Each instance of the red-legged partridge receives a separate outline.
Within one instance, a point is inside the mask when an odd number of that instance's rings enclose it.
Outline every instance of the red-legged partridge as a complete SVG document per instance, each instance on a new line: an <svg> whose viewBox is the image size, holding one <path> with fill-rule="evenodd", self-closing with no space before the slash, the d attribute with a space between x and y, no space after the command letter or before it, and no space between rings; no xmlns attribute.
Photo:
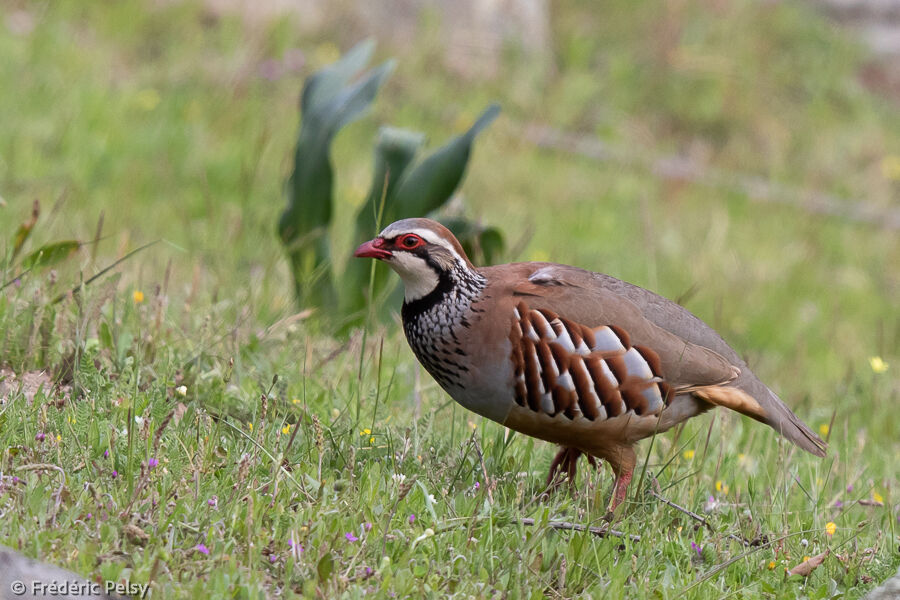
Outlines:
<svg viewBox="0 0 900 600"><path fill-rule="evenodd" d="M551 467L550 480L565 462L571 478L580 453L607 460L617 477L609 509L614 510L624 499L636 463L635 443L719 405L731 409L765 423L804 450L824 457L826 444L768 389L715 331L684 308L652 292L608 276L565 265L530 262L475 268L450 230L431 219L416 218L397 221L357 249L354 256L381 259L399 274L406 288L402 316L406 339L420 362L450 396L464 407L514 430L562 446Z"/></svg>

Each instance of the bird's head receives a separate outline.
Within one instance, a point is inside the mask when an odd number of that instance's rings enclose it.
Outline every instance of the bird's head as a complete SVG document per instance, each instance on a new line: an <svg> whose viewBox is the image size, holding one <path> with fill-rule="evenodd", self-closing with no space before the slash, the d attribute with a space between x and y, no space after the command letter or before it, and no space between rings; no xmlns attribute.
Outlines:
<svg viewBox="0 0 900 600"><path fill-rule="evenodd" d="M436 288L442 279L451 278L457 273L466 273L474 268L457 239L447 228L434 220L422 218L410 218L395 222L387 227L375 238L360 245L353 254L357 257L367 257L385 261L404 281L406 302L410 302L426 296Z"/></svg>

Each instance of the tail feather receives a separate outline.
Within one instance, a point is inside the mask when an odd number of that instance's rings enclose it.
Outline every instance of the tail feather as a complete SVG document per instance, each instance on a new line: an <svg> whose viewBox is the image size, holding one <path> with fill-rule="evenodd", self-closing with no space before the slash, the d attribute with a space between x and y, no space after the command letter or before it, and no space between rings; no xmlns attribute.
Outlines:
<svg viewBox="0 0 900 600"><path fill-rule="evenodd" d="M634 303L650 322L690 343L709 349L719 354L741 371L738 377L723 387L740 389L751 397L755 403L745 401L736 396L720 396L719 403L744 413L768 425L799 447L817 456L825 456L827 444L806 425L764 384L755 376L746 364L718 333L697 317L681 306L646 290L604 275L597 275L604 288L610 290ZM692 393L696 398L701 397L692 389L682 389L681 393ZM705 408L691 405L684 405L690 409L699 412ZM710 404L717 404L712 400L706 400ZM754 404L762 410L757 410Z"/></svg>
<svg viewBox="0 0 900 600"><path fill-rule="evenodd" d="M819 457L825 456L827 444L802 421L770 390L753 377L750 382L745 381L743 387L734 387L730 385L706 386L691 390L694 395L714 405L725 407L750 417L768 425L797 446ZM746 387L751 387L758 395L753 395Z"/></svg>
<svg viewBox="0 0 900 600"><path fill-rule="evenodd" d="M766 406L768 417L765 422L783 436L801 448L817 456L822 457L826 456L827 444L784 404L771 390L767 390L768 401L761 402Z"/></svg>
<svg viewBox="0 0 900 600"><path fill-rule="evenodd" d="M817 456L822 457L826 455L827 444L815 433L771 390L757 378L744 364L741 376L732 384L751 395L760 405L765 414L758 416L750 415L756 419L768 425L784 437L799 447Z"/></svg>

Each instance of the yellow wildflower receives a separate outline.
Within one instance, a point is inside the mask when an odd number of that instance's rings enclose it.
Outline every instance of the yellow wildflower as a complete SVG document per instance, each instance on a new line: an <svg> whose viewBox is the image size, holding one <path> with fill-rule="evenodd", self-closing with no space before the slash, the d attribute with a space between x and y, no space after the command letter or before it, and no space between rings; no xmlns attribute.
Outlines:
<svg viewBox="0 0 900 600"><path fill-rule="evenodd" d="M252 423L248 422L247 424L249 431L253 432L253 428L254 428Z"/></svg>
<svg viewBox="0 0 900 600"><path fill-rule="evenodd" d="M869 358L869 363L872 370L875 374L880 374L885 372L889 369L889 364L884 361L880 356L874 356Z"/></svg>
<svg viewBox="0 0 900 600"><path fill-rule="evenodd" d="M825 531L828 536L833 536L836 531L836 524L833 522L828 522L825 527Z"/></svg>
<svg viewBox="0 0 900 600"><path fill-rule="evenodd" d="M468 426L473 430L477 429L477 423L476 423L473 421L468 421Z"/></svg>
<svg viewBox="0 0 900 600"><path fill-rule="evenodd" d="M370 435L372 433L370 428L365 428L360 432L360 436Z"/></svg>
<svg viewBox="0 0 900 600"><path fill-rule="evenodd" d="M336 61L340 58L340 50L334 43L328 42L317 45L313 52L314 62L318 65L323 65L332 63Z"/></svg>
<svg viewBox="0 0 900 600"><path fill-rule="evenodd" d="M160 94L156 89L148 88L138 92L135 98L136 103L139 108L147 112L153 111L159 104L161 100Z"/></svg>
<svg viewBox="0 0 900 600"><path fill-rule="evenodd" d="M56 439L57 442L60 442L61 440L61 435L59 434L57 434Z"/></svg>
<svg viewBox="0 0 900 600"><path fill-rule="evenodd" d="M286 424L281 430L282 434L286 435L290 433L291 424Z"/></svg>
<svg viewBox="0 0 900 600"><path fill-rule="evenodd" d="M877 503L883 505L884 501L883 496L876 491L873 491L872 499Z"/></svg>
<svg viewBox="0 0 900 600"><path fill-rule="evenodd" d="M375 440L375 437L373 436L369 438L369 442L370 444L374 444Z"/></svg>
<svg viewBox="0 0 900 600"><path fill-rule="evenodd" d="M883 177L890 180L900 180L900 155L888 155L883 158L880 165Z"/></svg>
<svg viewBox="0 0 900 600"><path fill-rule="evenodd" d="M721 480L717 480L715 486L716 490L719 492L727 494L729 490L729 486L722 481Z"/></svg>
<svg viewBox="0 0 900 600"><path fill-rule="evenodd" d="M546 262L550 260L550 256L546 251L542 250L534 250L529 257L529 260L537 262Z"/></svg>
<svg viewBox="0 0 900 600"><path fill-rule="evenodd" d="M770 561L767 566L769 570L773 570L775 568L776 564L776 562L774 561Z"/></svg>
<svg viewBox="0 0 900 600"><path fill-rule="evenodd" d="M144 302L144 295L142 291L136 290L133 293L133 301L137 304Z"/></svg>
<svg viewBox="0 0 900 600"><path fill-rule="evenodd" d="M695 450L691 449L683 451L683 455L684 459L688 460L692 460L694 458L695 454Z"/></svg>
<svg viewBox="0 0 900 600"><path fill-rule="evenodd" d="M830 428L829 424L822 423L819 427L819 432L822 437L824 437L828 436L830 429Z"/></svg>
<svg viewBox="0 0 900 600"><path fill-rule="evenodd" d="M294 398L291 400L292 404L296 405L300 403L302 401L298 398Z"/></svg>

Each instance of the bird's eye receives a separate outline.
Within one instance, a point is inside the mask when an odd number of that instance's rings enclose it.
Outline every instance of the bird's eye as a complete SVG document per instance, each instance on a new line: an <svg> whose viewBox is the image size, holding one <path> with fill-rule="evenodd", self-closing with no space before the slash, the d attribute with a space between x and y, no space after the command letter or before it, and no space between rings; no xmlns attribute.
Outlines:
<svg viewBox="0 0 900 600"><path fill-rule="evenodd" d="M404 248L411 249L415 248L421 244L422 242L421 238L413 234L405 235L401 240L401 244Z"/></svg>

